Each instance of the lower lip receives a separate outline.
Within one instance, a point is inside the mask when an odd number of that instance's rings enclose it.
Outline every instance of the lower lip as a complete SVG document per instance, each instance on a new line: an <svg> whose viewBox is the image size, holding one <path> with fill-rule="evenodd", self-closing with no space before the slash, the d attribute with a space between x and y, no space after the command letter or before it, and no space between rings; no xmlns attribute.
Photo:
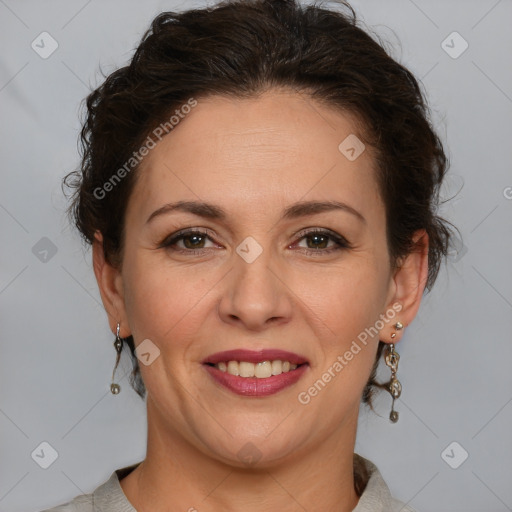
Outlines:
<svg viewBox="0 0 512 512"><path fill-rule="evenodd" d="M308 368L308 364L304 364L298 367L294 370L266 378L246 377L241 377L232 375L227 372L224 372L213 366L205 364L204 367L216 381L231 391L237 394L247 396L266 396L274 394L295 383L300 379Z"/></svg>

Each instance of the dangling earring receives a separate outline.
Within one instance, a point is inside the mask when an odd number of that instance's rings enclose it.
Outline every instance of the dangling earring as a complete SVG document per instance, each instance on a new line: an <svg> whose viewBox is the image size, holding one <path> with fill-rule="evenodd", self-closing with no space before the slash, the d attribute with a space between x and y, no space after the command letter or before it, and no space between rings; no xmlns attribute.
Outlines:
<svg viewBox="0 0 512 512"><path fill-rule="evenodd" d="M388 346L385 358L385 363L391 370L391 377L389 383L388 390L392 397L392 406L389 418L395 424L398 420L399 416L398 412L394 410L394 404L396 399L400 397L402 389L400 381L395 377L398 369L398 364L400 357L396 351L393 342ZM403 326L402 322L397 322L394 326L396 330L401 330ZM390 338L395 338L397 333L392 333Z"/></svg>
<svg viewBox="0 0 512 512"><path fill-rule="evenodd" d="M114 380L114 375L120 360L121 353L123 346L123 339L119 336L120 328L119 322L117 325L116 338L114 342L114 346L117 353L115 366L112 375L112 382L110 388L112 394L117 395L121 389L119 384L113 382Z"/></svg>

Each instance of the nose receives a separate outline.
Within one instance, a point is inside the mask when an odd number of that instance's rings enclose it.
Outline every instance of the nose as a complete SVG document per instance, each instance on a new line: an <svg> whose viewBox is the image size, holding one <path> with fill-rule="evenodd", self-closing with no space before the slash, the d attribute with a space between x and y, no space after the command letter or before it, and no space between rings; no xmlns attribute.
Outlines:
<svg viewBox="0 0 512 512"><path fill-rule="evenodd" d="M269 327L290 322L293 304L293 294L286 284L285 270L279 268L269 251L264 251L250 264L237 254L234 255L234 264L232 269L226 277L225 288L219 306L219 315L224 322L240 326L252 331L262 331Z"/></svg>

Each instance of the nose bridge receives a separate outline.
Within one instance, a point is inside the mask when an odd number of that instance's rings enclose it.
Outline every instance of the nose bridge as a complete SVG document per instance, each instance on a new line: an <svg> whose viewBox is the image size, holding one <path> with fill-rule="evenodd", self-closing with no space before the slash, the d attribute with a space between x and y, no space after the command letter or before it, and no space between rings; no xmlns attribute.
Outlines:
<svg viewBox="0 0 512 512"><path fill-rule="evenodd" d="M247 237L236 249L237 257L234 262L234 290L239 297L247 301L252 295L256 301L275 299L278 294L276 290L275 276L270 269L272 261L272 249L268 246L264 247L252 237Z"/></svg>
<svg viewBox="0 0 512 512"><path fill-rule="evenodd" d="M237 246L228 288L222 299L220 311L224 318L237 318L252 328L262 327L270 318L284 317L290 312L286 305L287 301L285 288L276 274L273 263L273 253L270 247L265 247L252 237L247 237Z"/></svg>

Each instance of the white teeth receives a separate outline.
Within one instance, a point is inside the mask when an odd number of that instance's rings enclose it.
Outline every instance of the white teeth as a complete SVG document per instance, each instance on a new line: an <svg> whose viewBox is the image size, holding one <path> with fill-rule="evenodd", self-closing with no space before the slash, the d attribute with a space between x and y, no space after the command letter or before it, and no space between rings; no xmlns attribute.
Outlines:
<svg viewBox="0 0 512 512"><path fill-rule="evenodd" d="M227 372L232 375L238 376L239 374L239 365L237 361L229 361L227 367ZM218 365L216 365L219 369L220 369Z"/></svg>
<svg viewBox="0 0 512 512"><path fill-rule="evenodd" d="M273 375L277 375L288 372L297 368L298 364L293 364L288 361L275 360L271 361L267 360L255 364L250 362L243 361L239 362L238 361L220 362L214 365L218 370L237 376L246 377L267 378Z"/></svg>
<svg viewBox="0 0 512 512"><path fill-rule="evenodd" d="M238 362L239 370L239 375L242 377L254 377L255 373L255 366L253 363L247 362L240 362L239 364Z"/></svg>
<svg viewBox="0 0 512 512"><path fill-rule="evenodd" d="M278 360L275 360L271 362L272 375L278 375L282 373L282 361Z"/></svg>
<svg viewBox="0 0 512 512"><path fill-rule="evenodd" d="M258 363L254 365L255 369L254 374L257 378L267 378L271 376L272 374L272 366L270 361L263 361L265 362Z"/></svg>

